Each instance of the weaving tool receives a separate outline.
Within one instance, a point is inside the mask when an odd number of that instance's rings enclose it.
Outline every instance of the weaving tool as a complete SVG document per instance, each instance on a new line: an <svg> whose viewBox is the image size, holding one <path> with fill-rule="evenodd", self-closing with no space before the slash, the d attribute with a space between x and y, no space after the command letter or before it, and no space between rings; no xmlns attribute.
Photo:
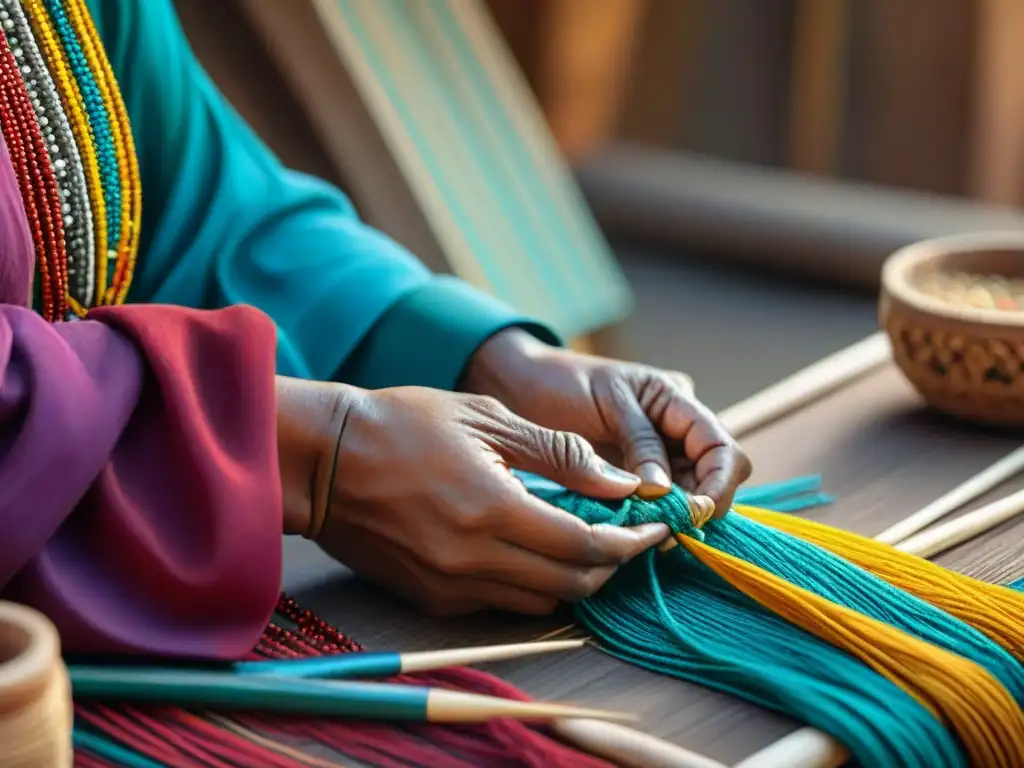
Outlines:
<svg viewBox="0 0 1024 768"><path fill-rule="evenodd" d="M906 540L923 529L1004 482L1024 469L1024 445L957 486L920 510L888 528L875 537L879 542L895 545Z"/></svg>
<svg viewBox="0 0 1024 768"><path fill-rule="evenodd" d="M513 659L525 656L580 648L586 644L586 638L556 641L524 643L406 653L386 652L363 652L341 655L282 660L250 661L238 662L231 666L234 673L244 675L273 675L287 677L311 677L325 679L349 679L363 677L384 677L480 663Z"/></svg>
<svg viewBox="0 0 1024 768"><path fill-rule="evenodd" d="M628 721L635 718L629 714L551 703L514 701L476 694L413 685L322 680L264 675L237 675L227 672L209 672L161 667L71 666L69 670L73 694L77 701L134 702L178 706L338 717L456 723L480 722L497 718L544 720L560 717L583 717L593 719Z"/></svg>

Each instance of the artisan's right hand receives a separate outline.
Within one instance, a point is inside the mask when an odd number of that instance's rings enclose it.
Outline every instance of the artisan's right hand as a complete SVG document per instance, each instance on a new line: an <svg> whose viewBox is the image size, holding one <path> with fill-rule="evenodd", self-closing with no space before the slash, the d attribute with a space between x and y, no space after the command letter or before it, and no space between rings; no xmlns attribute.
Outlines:
<svg viewBox="0 0 1024 768"><path fill-rule="evenodd" d="M316 539L326 551L364 577L432 612L448 616L491 607L524 613L547 614L562 600L578 600L595 592L623 562L664 540L670 532L658 523L629 530L605 525L592 526L530 495L509 470L515 468L539 474L581 493L602 498L624 498L636 489L640 480L604 462L580 436L543 429L520 418L492 398L410 387L370 392L348 388L326 517Z"/></svg>

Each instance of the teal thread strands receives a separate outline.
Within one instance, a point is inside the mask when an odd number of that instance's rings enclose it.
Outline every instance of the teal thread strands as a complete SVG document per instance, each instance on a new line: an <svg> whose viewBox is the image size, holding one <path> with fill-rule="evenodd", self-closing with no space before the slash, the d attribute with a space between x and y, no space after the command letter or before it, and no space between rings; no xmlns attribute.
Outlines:
<svg viewBox="0 0 1024 768"><path fill-rule="evenodd" d="M665 558L651 552L621 568L614 580L597 594L575 606L578 620L596 635L606 652L643 667L735 695L795 717L833 735L843 743L860 764L883 768L922 765L937 768L967 765L954 735L913 697L844 652L781 619L737 591L683 551L674 550ZM666 522L674 532L695 536L684 497L678 491L654 503L635 499L614 503L587 499L554 486L539 484L530 487L537 495L591 523L630 525L653 521ZM771 494L781 494L788 489L775 488Z"/></svg>
<svg viewBox="0 0 1024 768"><path fill-rule="evenodd" d="M116 252L120 238L122 193L119 170L119 164L109 114L101 92L72 25L60 0L43 0L82 96L90 130L95 146L100 172L102 189L106 208L108 240L108 254L97 254L97 258L109 258L109 254ZM96 286L97 296L101 296L108 286Z"/></svg>
<svg viewBox="0 0 1024 768"><path fill-rule="evenodd" d="M704 529L707 543L715 548L753 564L795 585L843 606L902 630L931 644L972 660L988 669L1007 689L1019 704L1024 704L1024 667L1002 647L968 624L864 570L812 544L731 512L724 518L710 522ZM682 552L670 554L683 556Z"/></svg>
<svg viewBox="0 0 1024 768"><path fill-rule="evenodd" d="M835 736L862 765L877 768L902 768L906 766L961 767L968 765L953 735L909 694L848 655L779 618L735 590L690 557L686 563L649 552L621 569L611 586L575 606L578 620L599 639L602 650L644 668L724 692L783 713Z"/></svg>
<svg viewBox="0 0 1024 768"><path fill-rule="evenodd" d="M153 761L104 737L76 725L73 731L73 740L75 748L109 761L113 764L127 768L163 768L161 764Z"/></svg>
<svg viewBox="0 0 1024 768"><path fill-rule="evenodd" d="M822 479L820 475L809 475L778 482L741 488L735 496L735 503L755 506L780 512L797 512L832 503L835 497L822 492ZM513 470L513 474L517 476L531 492L542 497L565 492L565 488L547 479L531 473Z"/></svg>
<svg viewBox="0 0 1024 768"><path fill-rule="evenodd" d="M382 683L328 681L300 678L253 675L234 675L224 672L142 667L122 668L103 666L70 665L69 673L75 701L136 702L191 707L216 708L388 720L427 721L431 689L422 686Z"/></svg>

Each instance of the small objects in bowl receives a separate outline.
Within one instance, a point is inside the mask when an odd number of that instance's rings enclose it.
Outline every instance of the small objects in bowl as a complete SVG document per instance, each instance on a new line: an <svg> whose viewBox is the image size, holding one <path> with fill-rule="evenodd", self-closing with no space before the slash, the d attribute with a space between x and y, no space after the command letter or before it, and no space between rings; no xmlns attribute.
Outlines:
<svg viewBox="0 0 1024 768"><path fill-rule="evenodd" d="M1009 311L1024 311L1024 278L1009 278L999 275L972 274L963 272L936 271L923 279L919 287L923 293L956 306Z"/></svg>
<svg viewBox="0 0 1024 768"><path fill-rule="evenodd" d="M960 235L924 241L902 248L890 257L883 268L879 318L892 343L895 364L928 403L937 410L972 422L1011 428L1024 428L1024 232Z"/></svg>

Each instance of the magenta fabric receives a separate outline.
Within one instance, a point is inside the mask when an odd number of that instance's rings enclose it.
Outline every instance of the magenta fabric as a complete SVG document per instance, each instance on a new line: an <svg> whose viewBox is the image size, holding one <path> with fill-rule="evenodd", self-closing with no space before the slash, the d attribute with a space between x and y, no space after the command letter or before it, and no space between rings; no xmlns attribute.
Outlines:
<svg viewBox="0 0 1024 768"><path fill-rule="evenodd" d="M281 574L281 493L276 450L275 329L269 318L247 306L211 312L163 306L104 307L92 311L86 320L51 324L28 308L35 253L6 146L0 153L0 596L40 608L57 624L66 651L237 658L249 651L261 635L277 601Z"/></svg>

